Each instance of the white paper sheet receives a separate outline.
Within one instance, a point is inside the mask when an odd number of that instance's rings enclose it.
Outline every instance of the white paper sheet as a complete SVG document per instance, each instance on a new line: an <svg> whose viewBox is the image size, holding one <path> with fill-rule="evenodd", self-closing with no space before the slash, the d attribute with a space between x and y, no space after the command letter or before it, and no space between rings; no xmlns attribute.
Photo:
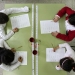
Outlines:
<svg viewBox="0 0 75 75"><path fill-rule="evenodd" d="M55 51L57 52L53 52L53 48L46 48L46 62L59 62L60 59L64 57L65 52L65 48L61 48L57 50Z"/></svg>
<svg viewBox="0 0 75 75"><path fill-rule="evenodd" d="M28 27L30 26L29 15L28 14L24 14L22 15L10 17L11 25L12 25L12 29L17 28L15 27L19 28Z"/></svg>
<svg viewBox="0 0 75 75"><path fill-rule="evenodd" d="M60 32L59 31L59 22L55 22L52 20L44 20L40 21L40 24L41 34L45 34L50 33L56 31Z"/></svg>
<svg viewBox="0 0 75 75"><path fill-rule="evenodd" d="M21 66L22 65L27 65L27 51L16 51L17 57L17 58L21 56L23 59Z"/></svg>

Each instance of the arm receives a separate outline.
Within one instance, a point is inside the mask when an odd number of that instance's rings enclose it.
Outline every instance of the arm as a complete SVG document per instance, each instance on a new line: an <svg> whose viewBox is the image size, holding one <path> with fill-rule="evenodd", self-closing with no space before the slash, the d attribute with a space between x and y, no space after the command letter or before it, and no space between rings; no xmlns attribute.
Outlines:
<svg viewBox="0 0 75 75"><path fill-rule="evenodd" d="M5 41L4 40L3 44L5 48L11 50L11 49Z"/></svg>
<svg viewBox="0 0 75 75"><path fill-rule="evenodd" d="M68 57L72 54L74 53L74 51L70 46L68 43L62 43L64 44L59 44L59 48L60 48L64 47L66 50L66 52L64 56L65 58L65 56Z"/></svg>
<svg viewBox="0 0 75 75"><path fill-rule="evenodd" d="M63 7L62 9L58 11L58 12L55 16L53 20L55 21L53 22L57 22L60 18L66 14L68 14L68 16L74 13L75 13L75 11L68 7ZM67 16L67 18L68 18L68 17Z"/></svg>
<svg viewBox="0 0 75 75"><path fill-rule="evenodd" d="M2 36L1 34L2 39L6 40L10 38L10 37L14 35L14 32L11 30L6 36L4 31L2 31Z"/></svg>
<svg viewBox="0 0 75 75"><path fill-rule="evenodd" d="M16 31L17 33L19 29L17 28L13 28L15 29L11 30L6 36L4 31L3 29L0 36L2 37L2 39L6 40L10 38Z"/></svg>
<svg viewBox="0 0 75 75"><path fill-rule="evenodd" d="M65 48L66 50L64 57L68 57L73 53L75 52L73 50L68 43L62 43L64 44L59 44L58 46L54 48L54 52L59 48Z"/></svg>
<svg viewBox="0 0 75 75"><path fill-rule="evenodd" d="M71 41L74 37L75 39L75 30L73 31L68 31L68 32L67 36L66 34L62 34L56 31L57 32L53 32L51 33L53 37L54 35L55 37L65 41Z"/></svg>
<svg viewBox="0 0 75 75"><path fill-rule="evenodd" d="M10 48L6 42L4 41L3 40L3 44L5 48L10 50L15 53L17 51L13 48Z"/></svg>
<svg viewBox="0 0 75 75"><path fill-rule="evenodd" d="M5 70L10 71L14 70L15 69L20 66L22 61L23 61L23 58L21 57L18 58L18 62L15 55L14 61L10 63L12 64L10 65L1 64L0 67ZM16 61L17 61L17 62L16 63Z"/></svg>
<svg viewBox="0 0 75 75"><path fill-rule="evenodd" d="M68 14L68 16L74 13L75 13L75 11L68 7L63 7L62 9L58 11L57 15L60 17L61 17L66 14Z"/></svg>
<svg viewBox="0 0 75 75"><path fill-rule="evenodd" d="M69 31L67 35L59 33L55 36L60 39L65 41L69 41L73 40L74 37L75 39L75 31Z"/></svg>
<svg viewBox="0 0 75 75"><path fill-rule="evenodd" d="M26 5L25 7L17 8L13 8L5 9L1 11L0 12L2 12L8 15L14 13L27 12L29 12L29 9Z"/></svg>
<svg viewBox="0 0 75 75"><path fill-rule="evenodd" d="M15 69L21 65L21 62L17 61L19 62L17 62L14 64L9 66L4 64L0 64L2 65L0 67L5 70L7 71L11 71Z"/></svg>

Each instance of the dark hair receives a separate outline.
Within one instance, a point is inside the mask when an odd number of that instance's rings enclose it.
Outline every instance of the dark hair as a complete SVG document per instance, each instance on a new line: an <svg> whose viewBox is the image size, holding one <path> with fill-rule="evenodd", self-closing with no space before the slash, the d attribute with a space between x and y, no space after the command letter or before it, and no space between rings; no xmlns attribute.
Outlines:
<svg viewBox="0 0 75 75"><path fill-rule="evenodd" d="M2 24L7 23L9 19L8 15L5 14L0 12L0 24Z"/></svg>
<svg viewBox="0 0 75 75"><path fill-rule="evenodd" d="M10 65L11 65L11 63L14 59L14 54L11 50L3 48L0 48L0 64L5 63L3 64Z"/></svg>
<svg viewBox="0 0 75 75"><path fill-rule="evenodd" d="M75 64L73 59L69 57L65 57L65 58L60 59L60 65L62 69L68 72L72 71L71 70L75 71Z"/></svg>
<svg viewBox="0 0 75 75"><path fill-rule="evenodd" d="M69 16L69 20L68 20L71 25L75 26L75 13L74 13Z"/></svg>

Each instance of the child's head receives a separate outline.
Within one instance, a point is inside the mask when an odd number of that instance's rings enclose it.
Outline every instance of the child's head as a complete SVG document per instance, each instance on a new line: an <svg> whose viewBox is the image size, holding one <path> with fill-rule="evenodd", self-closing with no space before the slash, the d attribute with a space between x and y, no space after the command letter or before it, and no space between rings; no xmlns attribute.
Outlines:
<svg viewBox="0 0 75 75"><path fill-rule="evenodd" d="M62 69L68 72L72 71L71 70L75 71L75 63L73 59L69 57L64 57L66 58L62 58L60 61L60 65Z"/></svg>
<svg viewBox="0 0 75 75"><path fill-rule="evenodd" d="M14 53L10 50L2 48L0 48L0 64L2 64L2 63L7 65L11 65L11 63L14 59Z"/></svg>
<svg viewBox="0 0 75 75"><path fill-rule="evenodd" d="M8 22L9 18L6 14L0 12L0 24L3 24Z"/></svg>
<svg viewBox="0 0 75 75"><path fill-rule="evenodd" d="M75 26L75 12L73 15L72 13L69 17L69 20L68 20L71 25Z"/></svg>

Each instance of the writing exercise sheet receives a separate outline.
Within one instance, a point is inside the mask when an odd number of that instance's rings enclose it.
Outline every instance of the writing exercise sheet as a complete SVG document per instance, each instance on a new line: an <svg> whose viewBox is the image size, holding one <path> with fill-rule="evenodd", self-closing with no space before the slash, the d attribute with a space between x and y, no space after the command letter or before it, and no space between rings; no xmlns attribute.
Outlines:
<svg viewBox="0 0 75 75"><path fill-rule="evenodd" d="M43 20L39 22L41 23L40 24L41 34L45 34L50 33L55 31L59 32L60 31L59 28L59 22L55 22L52 20Z"/></svg>
<svg viewBox="0 0 75 75"><path fill-rule="evenodd" d="M11 25L12 25L12 29L17 28L15 27L20 28L29 27L30 26L29 15L28 14L24 14L22 15L21 15L10 17Z"/></svg>
<svg viewBox="0 0 75 75"><path fill-rule="evenodd" d="M64 57L65 52L65 48L62 48L58 49L54 52L53 53L53 48L46 48L46 62L59 62L60 59Z"/></svg>

